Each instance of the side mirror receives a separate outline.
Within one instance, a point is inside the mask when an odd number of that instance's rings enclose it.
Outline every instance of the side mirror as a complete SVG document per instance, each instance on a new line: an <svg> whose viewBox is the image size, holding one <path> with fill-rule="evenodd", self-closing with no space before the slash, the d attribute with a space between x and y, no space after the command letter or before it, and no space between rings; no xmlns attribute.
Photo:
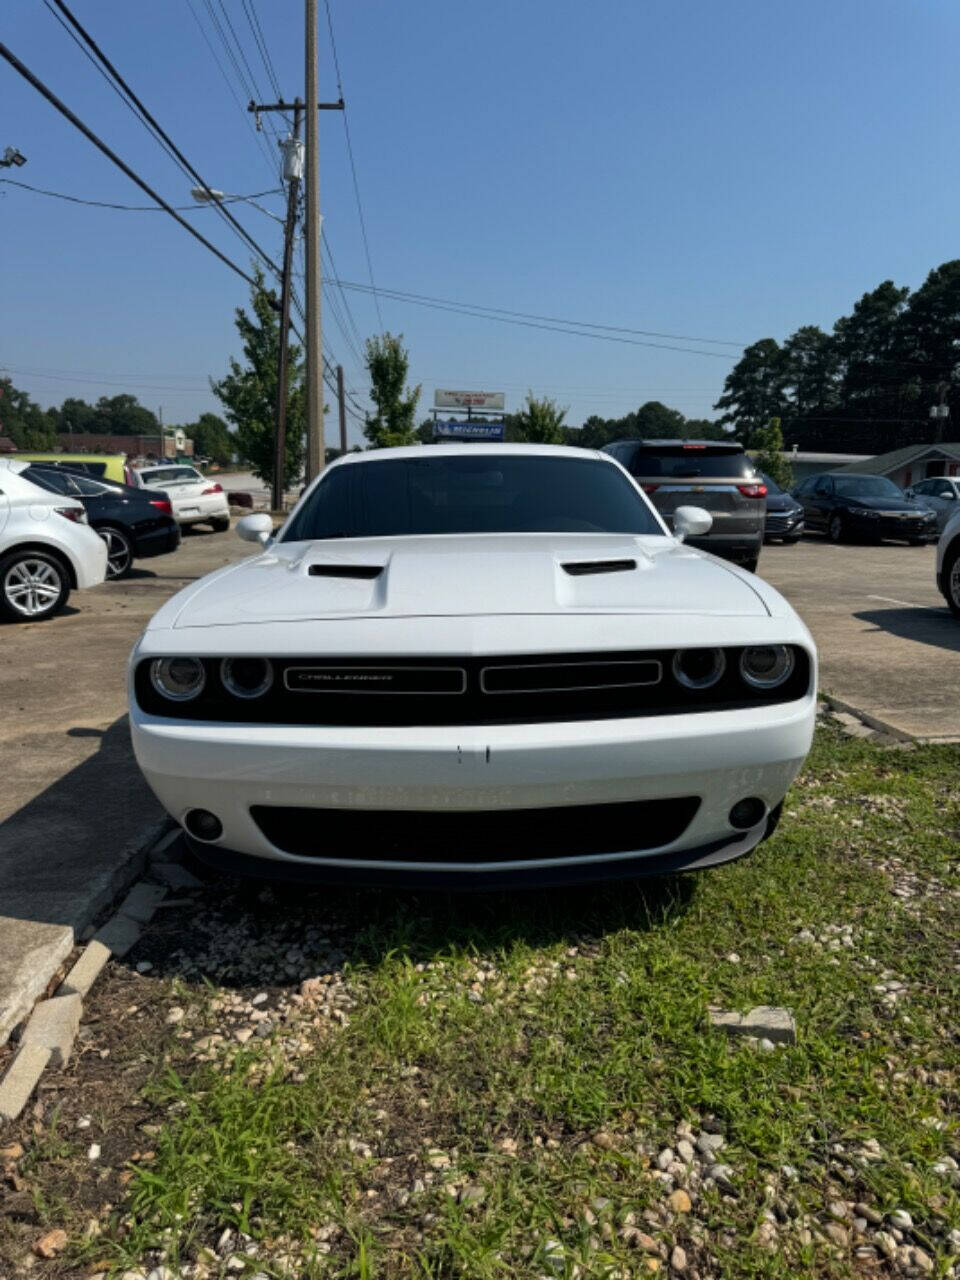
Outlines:
<svg viewBox="0 0 960 1280"><path fill-rule="evenodd" d="M954 491L950 491L939 495L941 498L950 501L956 501L956 495Z"/></svg>
<svg viewBox="0 0 960 1280"><path fill-rule="evenodd" d="M713 519L712 515L705 509L693 506L681 506L676 509L673 518L673 527L674 535L681 541L689 537L701 536L707 534L712 527Z"/></svg>
<svg viewBox="0 0 960 1280"><path fill-rule="evenodd" d="M236 524L236 531L239 537L243 540L264 545L269 541L273 534L274 529L272 517L266 513L261 512L243 516Z"/></svg>

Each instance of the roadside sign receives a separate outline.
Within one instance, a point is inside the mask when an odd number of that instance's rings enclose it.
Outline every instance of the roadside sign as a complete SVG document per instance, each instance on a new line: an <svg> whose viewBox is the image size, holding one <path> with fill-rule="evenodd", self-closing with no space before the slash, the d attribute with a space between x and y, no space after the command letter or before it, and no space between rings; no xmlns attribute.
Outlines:
<svg viewBox="0 0 960 1280"><path fill-rule="evenodd" d="M445 390L435 390L434 401L435 408L457 409L496 410L503 411L505 407L505 393L498 392Z"/></svg>
<svg viewBox="0 0 960 1280"><path fill-rule="evenodd" d="M500 441L504 439L505 426L504 421L434 420L433 433L435 439L483 440L491 441Z"/></svg>

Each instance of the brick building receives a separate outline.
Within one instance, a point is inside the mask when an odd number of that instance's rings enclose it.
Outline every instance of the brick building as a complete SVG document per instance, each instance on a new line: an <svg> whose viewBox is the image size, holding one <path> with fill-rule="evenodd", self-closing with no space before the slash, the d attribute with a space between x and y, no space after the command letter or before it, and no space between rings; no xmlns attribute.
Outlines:
<svg viewBox="0 0 960 1280"><path fill-rule="evenodd" d="M58 452L102 454L123 454L133 459L173 459L193 456L193 443L181 429L165 432L162 438L159 434L141 435L114 435L76 432L72 433L61 433L58 438Z"/></svg>

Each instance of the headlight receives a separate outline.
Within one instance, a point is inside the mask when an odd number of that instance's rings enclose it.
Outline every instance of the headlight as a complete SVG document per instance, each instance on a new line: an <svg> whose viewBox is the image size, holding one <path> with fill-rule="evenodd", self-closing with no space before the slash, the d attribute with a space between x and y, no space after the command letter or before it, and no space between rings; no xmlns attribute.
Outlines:
<svg viewBox="0 0 960 1280"><path fill-rule="evenodd" d="M194 657L155 658L150 666L150 678L154 688L164 697L173 701L188 701L197 697L203 690L206 680L205 670L201 661Z"/></svg>
<svg viewBox="0 0 960 1280"><path fill-rule="evenodd" d="M711 687L719 681L723 675L726 667L726 660L723 650L716 648L680 650L674 656L672 664L673 675L679 684L690 690L703 690Z"/></svg>
<svg viewBox="0 0 960 1280"><path fill-rule="evenodd" d="M273 682L273 667L269 660L257 657L226 658L221 662L220 673L222 682L227 691L238 698L251 699L264 695L270 688Z"/></svg>
<svg viewBox="0 0 960 1280"><path fill-rule="evenodd" d="M746 648L740 657L740 673L745 682L755 688L766 690L778 687L786 681L794 670L795 660L792 650L785 646L765 646Z"/></svg>

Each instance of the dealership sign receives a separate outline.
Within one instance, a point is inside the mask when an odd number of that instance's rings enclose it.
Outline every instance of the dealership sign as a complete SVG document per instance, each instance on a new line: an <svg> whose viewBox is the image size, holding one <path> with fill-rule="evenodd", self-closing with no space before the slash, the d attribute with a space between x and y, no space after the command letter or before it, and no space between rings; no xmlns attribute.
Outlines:
<svg viewBox="0 0 960 1280"><path fill-rule="evenodd" d="M437 389L434 396L434 408L455 409L467 409L501 411L505 410L505 392L495 392L443 390Z"/></svg>
<svg viewBox="0 0 960 1280"><path fill-rule="evenodd" d="M484 440L489 441L503 441L505 426L503 421L435 420L433 426L434 439Z"/></svg>

